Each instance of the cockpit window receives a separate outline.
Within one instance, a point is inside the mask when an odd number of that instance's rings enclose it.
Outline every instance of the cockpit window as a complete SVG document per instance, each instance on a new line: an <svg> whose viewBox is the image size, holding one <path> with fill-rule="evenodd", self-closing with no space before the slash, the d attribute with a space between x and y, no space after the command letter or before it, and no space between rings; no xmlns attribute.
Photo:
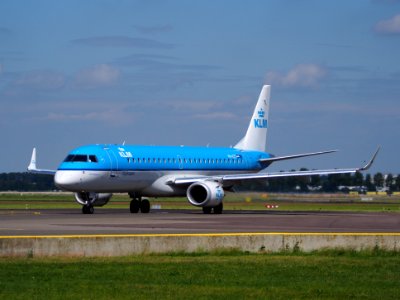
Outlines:
<svg viewBox="0 0 400 300"><path fill-rule="evenodd" d="M77 155L70 154L65 158L64 162L93 162L97 163L98 161L97 157L94 155L81 155L77 154Z"/></svg>
<svg viewBox="0 0 400 300"><path fill-rule="evenodd" d="M89 155L89 162L92 162L97 163L98 161L96 156L94 155Z"/></svg>

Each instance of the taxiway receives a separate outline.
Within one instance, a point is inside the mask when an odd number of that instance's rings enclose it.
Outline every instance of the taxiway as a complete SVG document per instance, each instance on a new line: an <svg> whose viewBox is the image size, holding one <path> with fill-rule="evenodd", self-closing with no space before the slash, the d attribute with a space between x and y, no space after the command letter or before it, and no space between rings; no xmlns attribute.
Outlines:
<svg viewBox="0 0 400 300"><path fill-rule="evenodd" d="M154 210L148 214L132 214L124 209L97 209L94 215L82 215L79 209L45 209L41 210L0 210L0 236L26 236L100 234L127 234L204 233L241 233L274 232L302 232L306 233L319 232L361 232L378 233L383 232L400 233L400 215L396 213L390 213L318 212L307 212L297 211L293 212L281 211L226 211L221 215L204 215L200 210Z"/></svg>

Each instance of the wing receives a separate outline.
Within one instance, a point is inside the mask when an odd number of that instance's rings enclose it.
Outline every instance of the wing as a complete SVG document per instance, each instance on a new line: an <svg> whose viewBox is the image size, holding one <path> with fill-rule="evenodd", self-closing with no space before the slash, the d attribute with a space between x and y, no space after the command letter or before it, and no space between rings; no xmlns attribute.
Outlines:
<svg viewBox="0 0 400 300"><path fill-rule="evenodd" d="M378 148L368 163L364 166L360 168L338 169L317 170L305 171L276 172L271 173L267 173L262 171L257 173L235 174L226 175L206 176L200 176L186 177L176 178L167 183L171 184L180 185L190 184L194 182L207 180L216 181L220 182L226 186L242 181L247 180L265 179L274 178L284 177L305 176L320 175L339 174L354 173L360 171L364 171L369 169L373 163L381 147Z"/></svg>
<svg viewBox="0 0 400 300"><path fill-rule="evenodd" d="M37 169L36 164L36 148L33 148L31 159L29 166L27 168L28 172L32 173L41 174L46 174L53 175L57 172L55 170L41 169Z"/></svg>

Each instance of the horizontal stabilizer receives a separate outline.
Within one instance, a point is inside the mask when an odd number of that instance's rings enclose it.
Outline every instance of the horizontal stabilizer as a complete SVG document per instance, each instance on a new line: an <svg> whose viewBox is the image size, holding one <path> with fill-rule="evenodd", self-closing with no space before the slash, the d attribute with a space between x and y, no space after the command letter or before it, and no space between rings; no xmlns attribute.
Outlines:
<svg viewBox="0 0 400 300"><path fill-rule="evenodd" d="M298 154L293 155L276 157L266 158L259 159L259 161L263 163L279 161L284 160L299 158L304 157L319 155L331 153L339 151L337 150L329 150L327 151L323 151L310 153Z"/></svg>

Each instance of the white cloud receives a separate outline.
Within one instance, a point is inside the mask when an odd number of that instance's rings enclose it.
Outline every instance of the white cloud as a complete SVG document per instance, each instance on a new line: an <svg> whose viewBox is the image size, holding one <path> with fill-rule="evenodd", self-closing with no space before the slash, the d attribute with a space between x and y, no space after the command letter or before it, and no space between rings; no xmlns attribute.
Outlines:
<svg viewBox="0 0 400 300"><path fill-rule="evenodd" d="M387 20L383 20L377 23L374 28L375 32L382 34L400 34L400 14L398 14Z"/></svg>
<svg viewBox="0 0 400 300"><path fill-rule="evenodd" d="M163 43L152 39L142 38L137 38L125 36L96 36L98 37L93 37L76 39L71 41L73 44L80 45L96 47L123 47L144 48L151 48L168 49L173 48L172 44Z"/></svg>
<svg viewBox="0 0 400 300"><path fill-rule="evenodd" d="M116 83L120 77L121 73L118 69L110 65L106 64L100 64L89 68L84 69L77 73L75 80L77 85L84 88L93 88L97 87L108 86Z"/></svg>
<svg viewBox="0 0 400 300"><path fill-rule="evenodd" d="M286 74L279 72L275 71L271 71L266 74L266 83L286 87L313 87L317 86L319 81L325 77L327 72L324 68L316 64L300 64L289 70Z"/></svg>
<svg viewBox="0 0 400 300"><path fill-rule="evenodd" d="M134 26L140 33L145 34L155 34L167 32L170 32L173 28L172 26L168 24L163 24L165 25L144 26Z"/></svg>
<svg viewBox="0 0 400 300"><path fill-rule="evenodd" d="M113 118L112 117L108 112L96 112L74 113L59 113L51 112L47 115L46 119L50 120L59 121L91 121L95 120L100 121L107 121Z"/></svg>
<svg viewBox="0 0 400 300"><path fill-rule="evenodd" d="M130 124L135 121L133 115L129 115L120 109L109 109L104 111L98 110L100 111L66 112L50 112L41 120L47 120L57 122L87 122L91 123L96 122L106 123L112 126L122 126Z"/></svg>
<svg viewBox="0 0 400 300"><path fill-rule="evenodd" d="M212 120L214 119L219 120L233 119L237 117L232 113L228 112L213 112L215 113L210 113L198 114L194 115L194 118Z"/></svg>
<svg viewBox="0 0 400 300"><path fill-rule="evenodd" d="M14 83L15 85L22 86L34 89L41 90L52 90L60 88L64 86L65 82L65 76L60 73L52 71L46 70L38 70L34 71L27 72L21 75Z"/></svg>

